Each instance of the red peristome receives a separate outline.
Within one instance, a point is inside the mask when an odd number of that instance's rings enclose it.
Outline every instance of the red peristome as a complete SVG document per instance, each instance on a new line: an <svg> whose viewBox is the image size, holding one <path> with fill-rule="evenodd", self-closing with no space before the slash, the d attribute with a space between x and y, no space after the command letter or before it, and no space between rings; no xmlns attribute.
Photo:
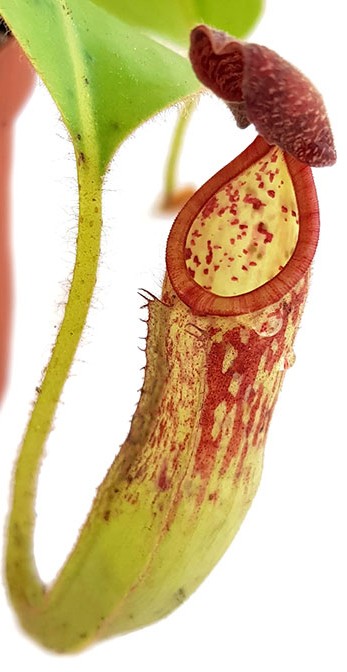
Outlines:
<svg viewBox="0 0 347 672"><path fill-rule="evenodd" d="M215 271L219 267L218 246L207 240L206 256L192 252L196 250L203 231L195 226L189 236L193 224L206 209L214 219L208 222L218 229L219 221L218 201L214 197L223 188L228 193L230 202L230 221L229 255L230 265L234 260L234 245L241 245L241 272L245 264L250 274L258 270L257 251L259 242L252 240L252 256L249 248L244 246L244 233L247 237L247 222L242 222L243 230L239 229L239 218L234 215L244 213L247 207L251 209L249 217L253 217L252 232L255 221L257 235L268 249L272 244L273 236L263 221L266 198L273 207L277 207L276 198L262 190L262 174L253 169L252 178L252 194L247 195L241 203L236 202L241 193L232 189L233 180L247 172L253 165L262 165L263 157L271 157L263 165L272 164L274 169L265 171L280 195L281 184L280 175L276 173L276 159L280 150L272 148L259 136L248 148L201 187L187 203L176 218L168 239L166 259L168 274L173 287L179 297L196 315L213 315L228 316L255 312L278 301L297 284L309 268L315 252L319 233L319 214L316 194L310 168L289 155L283 155L287 172L290 176L298 208L288 213L288 219L293 218L300 224L295 248L285 266L279 265L277 274L264 284L244 293L228 292L222 296L214 293L210 284L202 285L197 282L196 273L203 264ZM278 199L278 217L286 220L288 207ZM231 282L235 278L235 286L239 277L230 267ZM260 199L255 193L265 194ZM191 267L193 263L196 272Z"/></svg>
<svg viewBox="0 0 347 672"><path fill-rule="evenodd" d="M239 126L244 129L251 122L268 143L277 145L303 162L311 166L330 166L337 160L330 126L322 97L313 85L301 72L270 49L259 45L238 41L226 34L202 25L196 27L191 33L190 59L195 72L200 81L226 102L233 113Z"/></svg>

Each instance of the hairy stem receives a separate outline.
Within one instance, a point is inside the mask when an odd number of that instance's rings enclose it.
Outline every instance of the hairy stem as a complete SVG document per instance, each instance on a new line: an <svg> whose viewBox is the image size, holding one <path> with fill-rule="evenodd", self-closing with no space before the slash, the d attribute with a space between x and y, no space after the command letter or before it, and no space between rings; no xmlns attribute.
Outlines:
<svg viewBox="0 0 347 672"><path fill-rule="evenodd" d="M100 247L101 225L101 193L102 181L96 163L88 160L81 154L78 158L79 200L79 219L75 265L68 299L63 320L47 367L40 387L40 391L29 421L14 474L13 503L9 521L7 559L6 567L9 591L15 605L22 608L38 606L42 600L45 590L36 569L33 554L33 539L35 520L35 505L38 476L45 444L48 437L59 400L84 328L96 280Z"/></svg>

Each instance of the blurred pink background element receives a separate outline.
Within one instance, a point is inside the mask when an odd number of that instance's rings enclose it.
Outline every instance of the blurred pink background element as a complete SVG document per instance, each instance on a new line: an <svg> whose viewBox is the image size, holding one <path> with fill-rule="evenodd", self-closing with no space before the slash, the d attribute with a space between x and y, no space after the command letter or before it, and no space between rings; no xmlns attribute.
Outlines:
<svg viewBox="0 0 347 672"><path fill-rule="evenodd" d="M10 200L13 126L17 115L32 91L35 79L35 75L32 67L13 37L7 37L0 47L0 402L6 385L8 367L11 318L12 289L11 250L10 221L11 215Z"/></svg>

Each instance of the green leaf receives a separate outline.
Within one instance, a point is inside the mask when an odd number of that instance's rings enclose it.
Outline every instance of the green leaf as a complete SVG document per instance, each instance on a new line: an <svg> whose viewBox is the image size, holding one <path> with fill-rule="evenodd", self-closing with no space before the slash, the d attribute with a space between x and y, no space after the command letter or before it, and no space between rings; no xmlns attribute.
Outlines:
<svg viewBox="0 0 347 672"><path fill-rule="evenodd" d="M89 157L98 162L100 173L104 173L116 147L141 123L160 110L200 88L186 59L121 21L89 0L10 0L0 0L0 14L3 15L49 89L60 111L74 143L77 154L82 158Z"/></svg>
<svg viewBox="0 0 347 672"><path fill-rule="evenodd" d="M146 30L152 33L182 44L188 44L189 32L194 25L204 23L232 34L236 37L243 37L252 27L259 17L263 4L262 0L132 0L93 0L96 4L105 8L122 20L132 25Z"/></svg>

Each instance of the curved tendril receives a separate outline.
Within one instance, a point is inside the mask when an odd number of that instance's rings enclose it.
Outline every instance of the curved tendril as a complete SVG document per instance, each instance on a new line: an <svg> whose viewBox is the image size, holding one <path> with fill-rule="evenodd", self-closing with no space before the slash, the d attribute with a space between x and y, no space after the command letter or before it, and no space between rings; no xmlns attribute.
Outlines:
<svg viewBox="0 0 347 672"><path fill-rule="evenodd" d="M45 587L38 576L33 558L33 537L35 522L35 504L38 476L45 444L50 431L61 393L69 372L86 320L95 284L100 246L101 224L101 179L97 170L93 170L93 165L86 160L78 163L79 193L80 206L75 266L64 316L50 360L39 388L39 393L30 418L15 469L12 508L9 520L7 558L7 578L11 598L20 612L41 604L45 594Z"/></svg>

